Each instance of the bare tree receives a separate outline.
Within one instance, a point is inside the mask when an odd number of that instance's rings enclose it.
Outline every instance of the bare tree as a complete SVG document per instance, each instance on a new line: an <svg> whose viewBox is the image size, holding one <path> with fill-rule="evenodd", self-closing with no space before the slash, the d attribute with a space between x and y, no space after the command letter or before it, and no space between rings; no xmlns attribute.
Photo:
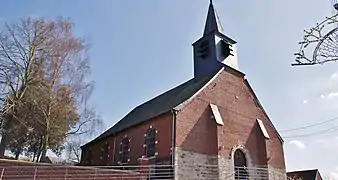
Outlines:
<svg viewBox="0 0 338 180"><path fill-rule="evenodd" d="M31 19L23 20L18 24L11 25L6 25L6 30L0 34L0 78L2 114L3 127L0 148L0 156L4 154L4 151L7 147L13 129L13 125L18 122L27 126L27 129L32 129L31 137L35 138L27 149L35 151L33 156L38 162L40 158L45 157L48 148L57 153L62 151L66 139L69 135L84 134L90 134L96 130L95 127L100 127L102 122L93 109L89 108L87 101L91 94L93 87L93 83L85 80L90 71L89 60L87 54L89 47L85 39L74 36L73 31L73 24L68 20L60 18L52 21L41 19ZM28 121L26 117L21 114L31 114ZM20 108L26 106L30 108Z"/></svg>
<svg viewBox="0 0 338 180"><path fill-rule="evenodd" d="M33 66L34 62L39 56L42 58L41 50L43 49L43 45L46 38L43 32L49 28L45 24L38 21L33 21L29 19L16 25L11 26L6 23L5 27L6 30L0 33L0 83L2 112L3 116L6 116L6 121L3 121L2 137L0 145L0 156L3 156L8 144L10 137L9 130L12 129L13 121L17 119L15 115L18 108L22 105L21 101L28 87L32 84L34 84L34 79L30 78L34 75Z"/></svg>
<svg viewBox="0 0 338 180"><path fill-rule="evenodd" d="M81 150L80 146L84 143L80 140L82 139L77 138L79 139L74 139L69 141L71 142L68 142L66 150L67 155L67 159L73 161L78 162L79 164L81 157Z"/></svg>

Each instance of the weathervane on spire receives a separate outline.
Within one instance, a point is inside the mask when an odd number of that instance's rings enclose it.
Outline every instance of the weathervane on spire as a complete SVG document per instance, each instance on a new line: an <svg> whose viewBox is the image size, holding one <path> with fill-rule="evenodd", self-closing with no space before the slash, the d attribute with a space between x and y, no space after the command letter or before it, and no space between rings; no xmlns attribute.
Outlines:
<svg viewBox="0 0 338 180"><path fill-rule="evenodd" d="M330 17L325 17L325 20L319 23L316 23L316 25L308 30L304 30L305 36L304 34L303 39L300 43L300 48L298 52L294 54L296 58L295 60L296 62L292 64L292 66L309 65L323 64L324 63L334 61L338 61L338 4L337 0L331 0L333 8L334 14Z"/></svg>

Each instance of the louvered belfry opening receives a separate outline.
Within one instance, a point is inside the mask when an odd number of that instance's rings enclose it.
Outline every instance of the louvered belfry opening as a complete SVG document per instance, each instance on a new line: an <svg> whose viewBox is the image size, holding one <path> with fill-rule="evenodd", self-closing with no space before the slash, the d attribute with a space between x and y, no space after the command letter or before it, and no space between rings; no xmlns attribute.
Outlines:
<svg viewBox="0 0 338 180"><path fill-rule="evenodd" d="M207 40L204 40L204 42L203 40L198 48L198 53L201 58L204 59L208 56L209 52L209 45Z"/></svg>

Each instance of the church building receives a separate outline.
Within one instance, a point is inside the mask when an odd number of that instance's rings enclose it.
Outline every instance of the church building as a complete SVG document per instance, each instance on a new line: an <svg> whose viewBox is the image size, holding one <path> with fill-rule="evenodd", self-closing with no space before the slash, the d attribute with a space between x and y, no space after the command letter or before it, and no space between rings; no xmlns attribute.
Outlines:
<svg viewBox="0 0 338 180"><path fill-rule="evenodd" d="M226 170L233 170L237 167L254 168L263 167L269 172L270 180L277 172L286 176L283 146L283 140L260 103L244 74L238 68L236 49L236 41L225 35L221 23L212 3L210 2L203 36L193 44L193 51L194 73L193 78L178 86L136 107L108 130L93 140L82 146L82 152L81 165L100 166L130 166L143 164L145 160L149 164L175 165L175 177L181 177L181 179L194 179L196 169L188 169L190 165L209 165L216 168L219 179L224 179L222 172Z"/></svg>

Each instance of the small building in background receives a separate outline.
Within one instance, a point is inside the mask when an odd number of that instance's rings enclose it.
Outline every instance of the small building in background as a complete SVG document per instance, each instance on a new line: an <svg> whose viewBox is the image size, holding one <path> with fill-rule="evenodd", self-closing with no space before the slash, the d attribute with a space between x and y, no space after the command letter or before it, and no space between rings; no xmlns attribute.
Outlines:
<svg viewBox="0 0 338 180"><path fill-rule="evenodd" d="M287 172L287 177L291 179L298 180L323 180L323 178L322 178L320 173L318 169L315 169L311 170L305 170L297 171Z"/></svg>
<svg viewBox="0 0 338 180"><path fill-rule="evenodd" d="M55 165L76 165L77 163L78 162L63 159L58 157L46 156L45 158L41 158L40 162L43 163L47 163Z"/></svg>

